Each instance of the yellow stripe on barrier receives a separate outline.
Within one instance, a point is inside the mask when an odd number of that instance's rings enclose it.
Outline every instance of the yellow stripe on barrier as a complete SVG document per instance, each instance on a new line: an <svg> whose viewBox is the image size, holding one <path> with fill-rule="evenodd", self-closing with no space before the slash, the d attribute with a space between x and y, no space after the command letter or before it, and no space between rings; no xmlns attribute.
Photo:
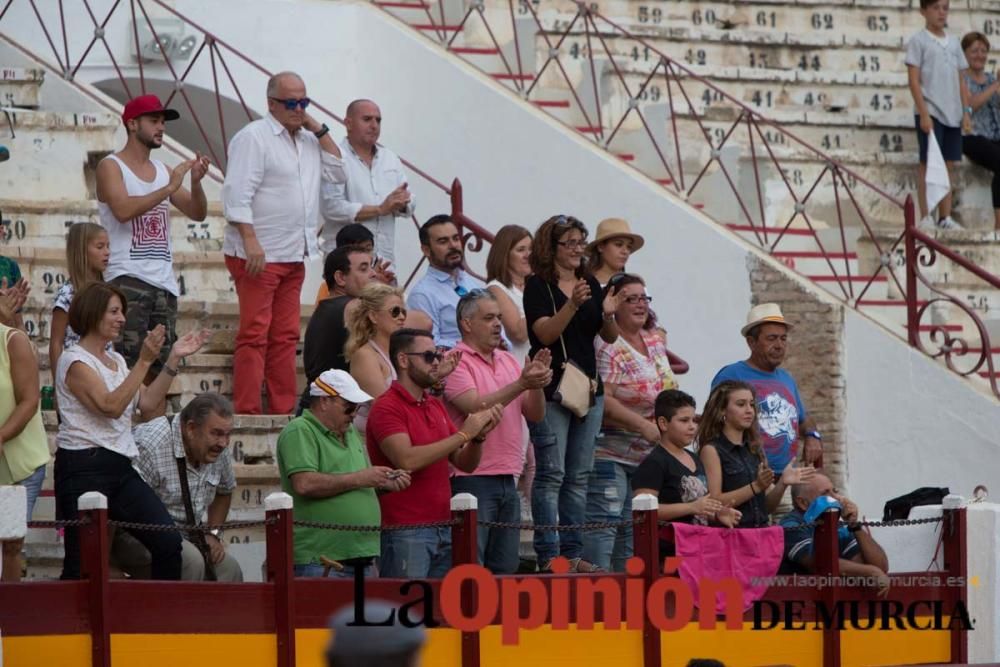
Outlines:
<svg viewBox="0 0 1000 667"><path fill-rule="evenodd" d="M91 638L89 634L71 635L3 636L2 641L2 664L6 667L37 667L41 665L57 665L61 667L91 667Z"/></svg>
<svg viewBox="0 0 1000 667"><path fill-rule="evenodd" d="M843 667L875 667L887 665L930 663L951 663L950 634L947 630L889 630L885 631L846 629L841 634L841 655ZM916 619L921 625L933 622L933 617L917 617Z"/></svg>
<svg viewBox="0 0 1000 667"><path fill-rule="evenodd" d="M240 665L244 667L275 667L277 641L275 635L266 634L112 634L111 639L112 666L173 667L182 664L186 667L219 667L223 665Z"/></svg>
<svg viewBox="0 0 1000 667"><path fill-rule="evenodd" d="M577 630L572 627L567 630L553 630L547 625L531 630L520 630L518 645L502 645L500 626L489 626L480 632L481 667L505 667L509 665L544 665L548 667L565 666L580 667L586 665L616 665L620 667L642 666L642 631L625 629L611 630L605 629L602 624L596 623L593 630Z"/></svg>

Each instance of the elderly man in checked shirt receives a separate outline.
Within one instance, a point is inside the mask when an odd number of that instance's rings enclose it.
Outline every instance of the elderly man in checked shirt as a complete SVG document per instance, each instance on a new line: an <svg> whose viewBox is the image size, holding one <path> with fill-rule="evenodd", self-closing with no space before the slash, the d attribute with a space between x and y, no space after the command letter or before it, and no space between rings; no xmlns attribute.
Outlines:
<svg viewBox="0 0 1000 667"><path fill-rule="evenodd" d="M231 495L236 486L231 454L228 450L229 437L233 427L233 410L229 401L217 393L202 393L187 404L178 416L153 419L132 429L140 455L132 462L139 474L158 496L173 519L180 524L188 523L177 462L178 458L184 457L192 508L195 522L216 525L226 521L231 501ZM149 578L150 553L136 539L120 529L115 536L111 551L113 562L127 573L138 578ZM226 551L222 531L215 529L205 535L217 581L238 582L244 580L240 566ZM182 580L199 581L205 578L205 561L188 536L182 542Z"/></svg>

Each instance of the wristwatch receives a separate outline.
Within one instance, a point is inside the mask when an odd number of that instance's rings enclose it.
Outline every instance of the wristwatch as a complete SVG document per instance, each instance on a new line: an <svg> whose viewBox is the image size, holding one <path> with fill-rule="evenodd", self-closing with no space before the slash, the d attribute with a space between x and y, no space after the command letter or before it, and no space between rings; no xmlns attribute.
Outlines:
<svg viewBox="0 0 1000 667"><path fill-rule="evenodd" d="M319 139L326 135L330 131L328 126L324 123L318 131L314 132L314 136Z"/></svg>
<svg viewBox="0 0 1000 667"><path fill-rule="evenodd" d="M821 433L815 430L813 430L805 433L805 437L810 437L822 441L822 438Z"/></svg>
<svg viewBox="0 0 1000 667"><path fill-rule="evenodd" d="M207 532L221 541L222 539L223 533L222 529L215 528Z"/></svg>
<svg viewBox="0 0 1000 667"><path fill-rule="evenodd" d="M968 106L964 107L964 112L970 115L974 114L973 113L973 107L971 106Z"/></svg>

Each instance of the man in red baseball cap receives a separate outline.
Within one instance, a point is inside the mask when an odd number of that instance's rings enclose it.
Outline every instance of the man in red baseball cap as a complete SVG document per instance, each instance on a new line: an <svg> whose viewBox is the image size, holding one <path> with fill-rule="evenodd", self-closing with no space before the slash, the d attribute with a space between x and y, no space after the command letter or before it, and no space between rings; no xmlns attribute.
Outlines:
<svg viewBox="0 0 1000 667"><path fill-rule="evenodd" d="M103 159L97 167L97 192L100 220L110 236L111 256L104 277L124 292L128 300L126 322L121 340L116 343L116 348L132 366L137 360L147 332L160 323L168 330L159 361L151 369L147 382L152 381L163 367L171 346L176 338L175 325L179 291L174 272L169 220L171 203L193 221L203 221L207 213L207 199L200 183L210 166L207 158L197 155L172 169L150 157L151 151L162 146L166 122L180 118L177 111L165 108L156 95L142 95L126 103L121 117L128 135L124 149ZM189 171L191 175L191 190L186 189L181 185ZM176 369L167 369L167 373L176 374Z"/></svg>

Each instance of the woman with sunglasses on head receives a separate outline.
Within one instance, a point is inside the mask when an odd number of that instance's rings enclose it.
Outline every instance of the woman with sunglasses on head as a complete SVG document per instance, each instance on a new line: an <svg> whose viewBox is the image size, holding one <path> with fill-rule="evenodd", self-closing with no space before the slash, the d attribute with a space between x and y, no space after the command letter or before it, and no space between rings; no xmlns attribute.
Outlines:
<svg viewBox="0 0 1000 667"><path fill-rule="evenodd" d="M643 278L632 274L616 274L609 282L620 298L614 317L621 335L612 343L596 340L597 368L605 385L603 428L596 444L594 465L589 477L586 522L617 522L631 517L631 479L638 466L660 441L660 434L654 420L654 409L657 396L663 391L678 388L671 368L663 338L658 332L645 328L651 315L649 304L653 299L646 294ZM632 527L628 526L585 532L584 537L584 558L603 568L623 572L625 562L632 554Z"/></svg>
<svg viewBox="0 0 1000 667"><path fill-rule="evenodd" d="M549 219L540 226L533 240L531 259L532 275L525 280L524 305L532 354L546 347L552 355L553 380L545 389L547 403L545 419L532 427L532 439L537 460L532 502L532 513L535 523L571 525L583 523L585 518L587 485L593 462L596 436L600 428L604 404L604 391L596 366L595 339L599 336L607 343L615 342L619 333L614 317L619 303L614 288L605 295L596 279L586 273L583 263L587 228L576 218L561 215ZM569 559L573 571L595 571L593 564L582 559L583 541L580 531L535 531L534 544L540 570L547 571L553 558L560 555ZM569 363L576 367L570 377L582 374L591 381L593 390L590 410L581 419L560 402L559 389Z"/></svg>
<svg viewBox="0 0 1000 667"><path fill-rule="evenodd" d="M350 363L350 373L364 392L375 398L384 393L397 377L388 355L390 335L404 326L407 314L404 304L402 290L380 283L371 283L363 288L353 310L349 313L347 322L349 334L344 353ZM364 433L371 403L362 404L355 420L359 432Z"/></svg>

